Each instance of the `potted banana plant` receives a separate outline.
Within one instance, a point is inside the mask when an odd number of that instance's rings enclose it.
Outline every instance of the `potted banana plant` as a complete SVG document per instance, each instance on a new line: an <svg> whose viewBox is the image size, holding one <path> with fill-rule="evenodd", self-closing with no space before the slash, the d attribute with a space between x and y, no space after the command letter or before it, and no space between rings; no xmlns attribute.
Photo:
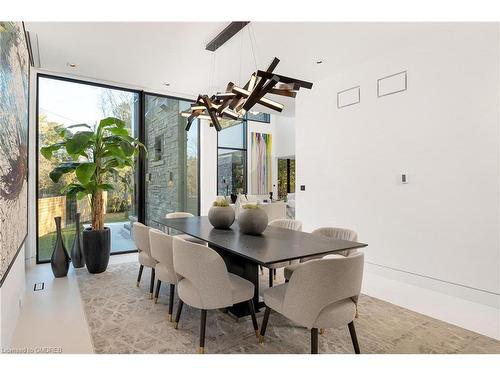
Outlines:
<svg viewBox="0 0 500 375"><path fill-rule="evenodd" d="M110 117L102 119L94 129L86 124L80 124L58 129L60 141L39 149L42 156L48 159L56 158L61 161L49 174L50 179L57 184L63 175L70 174L74 176L71 182L64 186L60 192L71 198L84 199L89 199L91 210L91 227L83 230L82 239L84 256L88 271L92 273L100 273L105 271L109 262L111 241L110 229L104 226L104 192L113 190L120 169L127 168L134 168L135 157L139 154L140 149L145 147L135 138L131 137L123 121L117 118ZM129 180L121 179L122 183L129 185ZM74 132L73 129L86 129Z"/></svg>

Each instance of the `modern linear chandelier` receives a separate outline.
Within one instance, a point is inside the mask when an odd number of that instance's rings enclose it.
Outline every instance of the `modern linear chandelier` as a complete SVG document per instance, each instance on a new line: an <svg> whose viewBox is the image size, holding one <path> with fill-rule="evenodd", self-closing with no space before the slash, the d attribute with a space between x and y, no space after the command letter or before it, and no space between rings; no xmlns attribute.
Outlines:
<svg viewBox="0 0 500 375"><path fill-rule="evenodd" d="M259 104L276 111L280 112L284 109L284 105L265 97L266 94L273 94L288 97L295 98L300 88L312 89L312 83L280 75L273 72L280 61L276 56L266 71L258 70L252 74L248 82L242 88L237 86L233 82L229 82L225 92L219 92L210 97L207 95L199 95L196 103L191 105L190 111L186 112L181 112L181 116L186 117L187 121L186 132L190 129L192 122L196 119L210 120L210 126L213 126L218 131L222 130L221 121L225 119L234 120L241 119L254 105Z"/></svg>

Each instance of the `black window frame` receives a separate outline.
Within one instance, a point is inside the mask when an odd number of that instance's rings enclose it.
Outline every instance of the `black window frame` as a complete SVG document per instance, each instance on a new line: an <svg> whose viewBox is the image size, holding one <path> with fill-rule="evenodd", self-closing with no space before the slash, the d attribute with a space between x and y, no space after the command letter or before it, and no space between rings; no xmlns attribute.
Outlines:
<svg viewBox="0 0 500 375"><path fill-rule="evenodd" d="M135 89L123 86L113 85L54 74L36 72L36 96L35 101L36 105L35 112L36 116L35 127L35 145L36 149L35 156L35 214L36 256L36 264L50 263L50 260L39 260L38 242L39 232L38 224L39 194L38 190L39 174L39 94L39 86L40 78L45 78L80 84L104 88L124 91L138 94L139 102L139 112L137 128L139 141L144 144L145 136L145 95L152 95L194 103L194 99L185 98L147 91ZM138 183L137 202L137 213L139 222L144 223L146 215L145 208L145 189L146 185L145 164L145 152L142 150L139 156L138 164L136 173L139 175ZM198 214L199 215L201 211L201 175L200 171L201 163L201 153L200 122L198 119ZM128 250L111 253L111 255L117 255L137 252L137 250Z"/></svg>
<svg viewBox="0 0 500 375"><path fill-rule="evenodd" d="M217 144L216 177L216 195L219 196L219 150L242 151L244 154L244 190L243 194L248 194L248 144L247 140L248 132L248 122L245 116L241 121L243 125L243 142L244 148L233 147L219 146L219 138L220 132L217 133Z"/></svg>

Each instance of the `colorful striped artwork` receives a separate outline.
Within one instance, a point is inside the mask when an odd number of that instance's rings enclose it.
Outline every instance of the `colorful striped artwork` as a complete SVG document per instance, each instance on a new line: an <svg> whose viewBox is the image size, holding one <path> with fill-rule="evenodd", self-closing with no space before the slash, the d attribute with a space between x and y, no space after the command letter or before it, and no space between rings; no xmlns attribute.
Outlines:
<svg viewBox="0 0 500 375"><path fill-rule="evenodd" d="M251 132L251 194L269 194L272 190L272 135L270 134L259 133Z"/></svg>

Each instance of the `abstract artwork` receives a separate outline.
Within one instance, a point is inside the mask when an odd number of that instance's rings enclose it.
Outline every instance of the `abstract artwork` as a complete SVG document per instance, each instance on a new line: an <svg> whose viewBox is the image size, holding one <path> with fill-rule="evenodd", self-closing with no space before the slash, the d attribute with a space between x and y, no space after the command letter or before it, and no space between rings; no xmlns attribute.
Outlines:
<svg viewBox="0 0 500 375"><path fill-rule="evenodd" d="M272 149L272 134L257 133L253 132L251 134L251 194L269 194L272 190L272 157L271 153Z"/></svg>
<svg viewBox="0 0 500 375"><path fill-rule="evenodd" d="M11 264L15 258L27 235L27 171L28 157L27 153L28 121L29 57L23 24L19 22L0 22L0 285L3 283Z"/></svg>

